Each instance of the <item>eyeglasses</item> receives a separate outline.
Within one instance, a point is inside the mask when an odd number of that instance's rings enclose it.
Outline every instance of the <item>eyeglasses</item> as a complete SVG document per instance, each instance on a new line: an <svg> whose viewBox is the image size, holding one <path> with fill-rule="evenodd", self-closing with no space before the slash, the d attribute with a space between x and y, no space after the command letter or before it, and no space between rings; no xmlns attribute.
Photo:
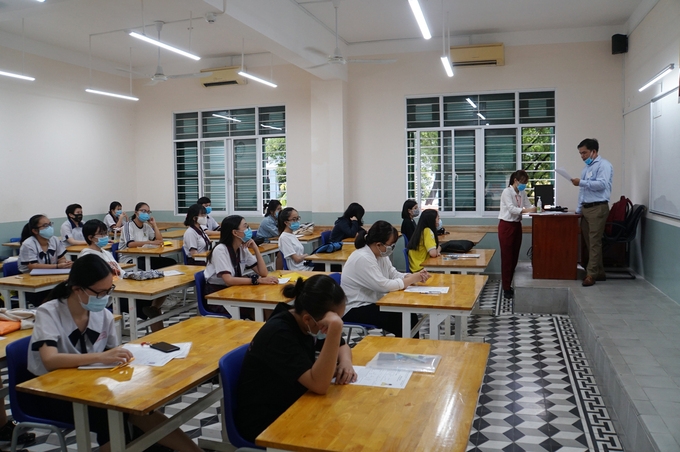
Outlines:
<svg viewBox="0 0 680 452"><path fill-rule="evenodd" d="M101 299L111 294L115 289L115 284L114 284L107 290L106 290L98 292L93 290L92 288L88 287L86 289L95 294L96 299Z"/></svg>
<svg viewBox="0 0 680 452"><path fill-rule="evenodd" d="M303 218L299 216L295 218L290 218L289 221L298 222Z"/></svg>
<svg viewBox="0 0 680 452"><path fill-rule="evenodd" d="M149 210L140 210L137 212L141 213L145 213L150 214L153 212Z"/></svg>
<svg viewBox="0 0 680 452"><path fill-rule="evenodd" d="M45 229L51 226L53 226L54 223L52 222L51 222L38 226L39 231L40 230Z"/></svg>

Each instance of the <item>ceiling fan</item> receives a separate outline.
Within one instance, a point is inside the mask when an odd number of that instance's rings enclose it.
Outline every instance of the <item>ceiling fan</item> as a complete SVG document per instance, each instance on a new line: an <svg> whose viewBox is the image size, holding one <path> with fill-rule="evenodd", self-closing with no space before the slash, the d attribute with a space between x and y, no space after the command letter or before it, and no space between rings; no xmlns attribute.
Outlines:
<svg viewBox="0 0 680 452"><path fill-rule="evenodd" d="M192 78L201 77L206 77L211 75L211 72L204 72L173 75L167 75L165 74L161 65L161 49L159 46L158 51L157 67L155 73L151 75L121 68L115 68L121 71L127 72L131 72L135 74L142 75L151 79L152 80L145 84L151 86L158 84L157 83L166 81L170 79ZM162 21L155 21L155 23L158 35L158 41L161 41L160 37L162 28L165 23Z"/></svg>
<svg viewBox="0 0 680 452"><path fill-rule="evenodd" d="M328 65L335 65L339 64L344 65L348 63L359 63L382 64L388 64L396 62L396 59L348 59L344 58L339 49L338 40L338 10L339 0L332 0L335 11L335 48L333 53L329 55L315 48L307 48L311 51L327 58L327 62L307 68L309 69L317 68Z"/></svg>

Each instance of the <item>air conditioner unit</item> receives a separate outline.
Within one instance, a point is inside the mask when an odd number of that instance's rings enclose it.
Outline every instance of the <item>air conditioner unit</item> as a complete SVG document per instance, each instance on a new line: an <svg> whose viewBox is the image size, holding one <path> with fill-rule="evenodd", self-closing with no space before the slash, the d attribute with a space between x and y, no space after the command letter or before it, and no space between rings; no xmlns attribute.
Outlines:
<svg viewBox="0 0 680 452"><path fill-rule="evenodd" d="M465 46L451 47L450 52L452 66L466 66L495 65L500 66L504 65L504 43L495 43L493 44L486 44Z"/></svg>
<svg viewBox="0 0 680 452"><path fill-rule="evenodd" d="M240 66L235 66L233 67L226 67L200 70L203 72L209 72L212 74L200 79L200 82L206 87L221 86L226 85L247 84L247 79L239 75Z"/></svg>

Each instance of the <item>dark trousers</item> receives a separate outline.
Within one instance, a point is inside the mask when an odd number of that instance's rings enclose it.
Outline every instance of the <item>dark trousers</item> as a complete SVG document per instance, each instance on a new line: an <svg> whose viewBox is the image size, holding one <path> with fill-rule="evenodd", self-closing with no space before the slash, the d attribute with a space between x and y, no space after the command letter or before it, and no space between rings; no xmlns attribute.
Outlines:
<svg viewBox="0 0 680 452"><path fill-rule="evenodd" d="M502 285L503 290L507 291L511 289L513 279L516 266L518 262L522 239L522 227L521 222L508 222L500 219L498 227L498 236L500 245L501 259Z"/></svg>
<svg viewBox="0 0 680 452"><path fill-rule="evenodd" d="M343 321L350 323L358 323L374 325L396 335L396 337L402 337L402 314L395 312L381 312L377 304L372 303L365 306L353 308L343 316ZM416 314L411 314L411 327L415 326L418 320Z"/></svg>

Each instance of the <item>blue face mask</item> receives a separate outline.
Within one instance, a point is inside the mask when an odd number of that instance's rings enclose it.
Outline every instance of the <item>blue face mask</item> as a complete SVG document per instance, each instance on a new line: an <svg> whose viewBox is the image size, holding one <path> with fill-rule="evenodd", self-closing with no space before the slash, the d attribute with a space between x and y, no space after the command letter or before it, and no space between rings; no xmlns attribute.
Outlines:
<svg viewBox="0 0 680 452"><path fill-rule="evenodd" d="M278 219L279 213L281 211L276 211L274 216Z"/></svg>
<svg viewBox="0 0 680 452"><path fill-rule="evenodd" d="M592 157L590 157L589 157L584 161L586 165L591 165L593 161ZM591 151L591 156L592 156L592 152Z"/></svg>
<svg viewBox="0 0 680 452"><path fill-rule="evenodd" d="M49 226L49 227L39 230L39 235L44 238L49 240L54 234L54 230L53 226Z"/></svg>
<svg viewBox="0 0 680 452"><path fill-rule="evenodd" d="M242 239L244 243L247 242L252 239L252 231L249 226L244 232L244 236Z"/></svg>
<svg viewBox="0 0 680 452"><path fill-rule="evenodd" d="M81 306L86 310L92 312L100 312L104 310L108 304L109 300L109 296L107 295L102 298L98 298L95 296L88 296L88 302L87 304L80 302Z"/></svg>
<svg viewBox="0 0 680 452"><path fill-rule="evenodd" d="M525 184L518 184L518 190L521 191L525 191L527 185Z"/></svg>
<svg viewBox="0 0 680 452"><path fill-rule="evenodd" d="M205 207L207 215L208 213L209 215L212 211L212 207L211 206L206 206L208 207Z"/></svg>
<svg viewBox="0 0 680 452"><path fill-rule="evenodd" d="M101 237L97 239L97 245L99 248L103 248L108 245L109 241L109 237L107 236L103 237Z"/></svg>
<svg viewBox="0 0 680 452"><path fill-rule="evenodd" d="M149 221L150 217L149 213L143 212L139 214L138 217L140 221L145 222Z"/></svg>
<svg viewBox="0 0 680 452"><path fill-rule="evenodd" d="M116 210L115 213L115 215L120 216L122 214L122 210Z"/></svg>
<svg viewBox="0 0 680 452"><path fill-rule="evenodd" d="M318 340L323 340L325 339L327 335L319 330L317 333L312 333L308 326L308 334L313 337L314 337L315 341ZM313 318L312 320L316 323L317 323Z"/></svg>
<svg viewBox="0 0 680 452"><path fill-rule="evenodd" d="M289 226L291 230L294 231L298 230L300 228L300 224L299 221L298 221L291 223L290 226Z"/></svg>

